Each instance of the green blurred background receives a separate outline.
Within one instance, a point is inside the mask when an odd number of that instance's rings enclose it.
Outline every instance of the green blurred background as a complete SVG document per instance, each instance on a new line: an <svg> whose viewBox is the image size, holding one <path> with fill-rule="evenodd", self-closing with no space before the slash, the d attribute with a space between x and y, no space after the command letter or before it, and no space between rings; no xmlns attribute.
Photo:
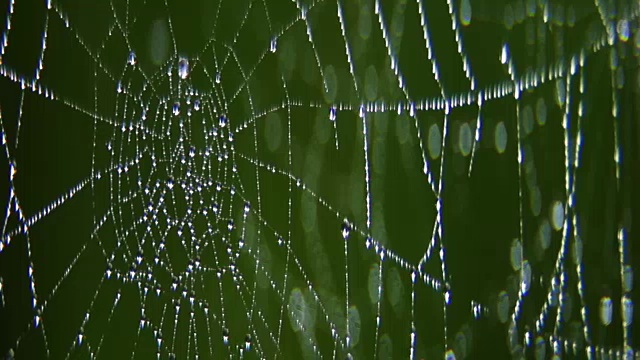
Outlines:
<svg viewBox="0 0 640 360"><path fill-rule="evenodd" d="M369 1L301 3L279 1L55 2L49 11L41 0L13 4L3 1L7 45L2 60L0 107L6 144L1 156L4 230L0 266L2 290L0 353L22 358L152 357L199 358L257 357L274 358L326 357L383 358L407 358L410 354L412 325L416 332L415 358L443 357L448 348L459 358L503 358L535 355L539 348L525 345L524 333L534 330L555 274L557 254L566 277L561 310L549 310L550 318L564 314L557 331L552 320L537 335L575 342L584 357L583 322L572 248L576 241L571 223L565 249L561 248L562 232L550 228L553 202L567 203L566 190L575 180L575 212L583 251L583 284L592 344L606 349L622 349L620 298L622 294L618 229L625 229L624 263L637 270L639 258L633 254L638 195L633 186L638 180L638 58L637 3L620 1L603 5L606 21L629 20L633 38L590 50L606 34L598 7L578 1L537 1L528 16L528 1L471 1L471 22L459 30L478 90L510 82L508 71L499 61L503 44L508 43L517 74L537 73L584 51L586 64L576 75L532 86L516 100L512 94L484 102L481 112L482 130L469 175L468 130L475 136L478 105L455 107L448 116L443 152L428 153L446 123L444 110L418 110L414 121L387 52L397 61L409 99L453 99L469 90L446 1L381 1L379 18ZM513 337L495 310L502 290L509 294L509 315L513 312L520 274L510 266L512 239L520 239L534 276ZM442 231L431 258L418 271L445 287L434 289L421 281L412 284L409 267L418 265L430 243L436 219L436 197L423 170L426 157L436 185L441 181ZM423 6L441 83L434 81L418 8ZM54 92L53 99L26 87L35 76L46 26L46 46L39 84ZM357 312L360 320L359 339L350 349L344 349L347 314ZM605 328L598 319L598 305L604 295L614 299L613 323ZM577 132L581 131L580 168L565 172L565 145L573 163ZM381 256L365 245L373 238L383 249L380 308L375 293ZM562 123L565 103L557 100L568 82L569 114L568 145ZM507 136L505 152L496 150L498 124L504 124ZM442 279L438 249L444 243L447 278ZM189 77L179 79L179 59L189 59ZM377 105L378 110L367 109L364 123L358 114L361 103ZM341 234L345 218L352 225L346 247ZM482 304L484 314L477 320L472 312L474 303ZM32 265L36 296L34 306L29 269ZM621 150L618 180L613 155ZM444 322L444 290L451 295ZM452 5L461 20L464 1ZM365 139L370 181L365 181ZM638 349L638 332L632 332L631 346ZM525 156L521 167L516 159L520 145ZM332 105L338 109L335 123L329 119ZM131 51L135 52L135 67L126 63ZM295 304L305 329L295 322ZM172 116L173 104L179 103L180 115ZM369 228L367 224L367 197L371 203ZM202 110L194 110L195 99L202 101ZM187 275L197 259L202 266ZM243 351L249 333L251 350ZM388 34L388 49L379 20ZM35 329L35 315L43 318Z"/></svg>

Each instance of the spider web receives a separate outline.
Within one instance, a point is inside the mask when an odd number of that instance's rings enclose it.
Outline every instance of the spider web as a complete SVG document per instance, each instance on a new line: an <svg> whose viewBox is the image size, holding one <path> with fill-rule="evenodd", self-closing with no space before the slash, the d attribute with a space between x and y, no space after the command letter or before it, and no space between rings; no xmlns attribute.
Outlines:
<svg viewBox="0 0 640 360"><path fill-rule="evenodd" d="M360 358L575 357L638 356L633 270L639 258L632 256L634 206L639 200L631 185L638 182L637 116L640 38L637 1L396 1L281 1L133 2L5 1L0 48L3 224L0 246L0 352L7 357L198 358Z"/></svg>

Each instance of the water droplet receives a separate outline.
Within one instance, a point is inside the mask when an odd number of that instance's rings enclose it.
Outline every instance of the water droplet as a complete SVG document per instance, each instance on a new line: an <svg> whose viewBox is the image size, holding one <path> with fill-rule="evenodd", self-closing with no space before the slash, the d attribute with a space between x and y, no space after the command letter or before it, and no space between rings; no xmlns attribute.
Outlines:
<svg viewBox="0 0 640 360"><path fill-rule="evenodd" d="M179 102L175 102L173 105L172 110L174 116L178 116L180 113L180 104Z"/></svg>
<svg viewBox="0 0 640 360"><path fill-rule="evenodd" d="M510 53L508 44L506 43L504 44L503 45L500 60L502 64L506 64L508 61L510 57Z"/></svg>
<svg viewBox="0 0 640 360"><path fill-rule="evenodd" d="M628 20L624 19L622 19L618 21L617 26L617 30L619 39L624 42L628 41L630 37L630 29Z"/></svg>
<svg viewBox="0 0 640 360"><path fill-rule="evenodd" d="M251 348L252 338L250 334L246 334L245 339L245 351L249 351Z"/></svg>
<svg viewBox="0 0 640 360"><path fill-rule="evenodd" d="M234 228L234 224L233 220L229 220L227 225L228 231L232 231Z"/></svg>
<svg viewBox="0 0 640 360"><path fill-rule="evenodd" d="M112 274L113 269L111 263L108 263L107 265L107 269L105 273L107 279L110 279Z"/></svg>
<svg viewBox="0 0 640 360"><path fill-rule="evenodd" d="M456 360L456 356L453 350L451 349L449 349L445 354L445 360Z"/></svg>
<svg viewBox="0 0 640 360"><path fill-rule="evenodd" d="M42 310L38 309L34 318L34 327L37 328L38 328L41 322L41 311Z"/></svg>
<svg viewBox="0 0 640 360"><path fill-rule="evenodd" d="M131 51L129 54L128 59L128 64L132 66L136 64L136 56L135 52Z"/></svg>
<svg viewBox="0 0 640 360"><path fill-rule="evenodd" d="M270 51L273 53L275 53L277 48L277 39L278 38L274 37L271 39L270 46Z"/></svg>
<svg viewBox="0 0 640 360"><path fill-rule="evenodd" d="M222 129L223 128L225 127L227 123L227 119L225 115L221 115L219 118L219 125Z"/></svg>
<svg viewBox="0 0 640 360"><path fill-rule="evenodd" d="M222 331L223 339L224 344L227 345L229 344L229 329L225 327L224 327Z"/></svg>
<svg viewBox="0 0 640 360"><path fill-rule="evenodd" d="M201 103L199 99L195 99L194 102L193 107L195 111L199 111L200 109L200 107Z"/></svg>
<svg viewBox="0 0 640 360"><path fill-rule="evenodd" d="M123 90L121 81L118 81L117 86L117 93L121 93L122 91Z"/></svg>
<svg viewBox="0 0 640 360"><path fill-rule="evenodd" d="M351 228L350 225L346 219L345 219L342 225L342 231L341 229L343 239L346 240L349 238Z"/></svg>
<svg viewBox="0 0 640 360"><path fill-rule="evenodd" d="M78 333L76 342L77 346L81 346L83 342L84 338L83 329L81 328Z"/></svg>
<svg viewBox="0 0 640 360"><path fill-rule="evenodd" d="M215 78L216 85L217 83L218 85L221 81L221 76L220 72L217 72Z"/></svg>
<svg viewBox="0 0 640 360"><path fill-rule="evenodd" d="M141 264L143 260L143 256L141 251L139 251L136 256L136 264L139 265Z"/></svg>
<svg viewBox="0 0 640 360"><path fill-rule="evenodd" d="M336 120L337 110L335 106L330 107L329 118L331 121L335 121Z"/></svg>
<svg viewBox="0 0 640 360"><path fill-rule="evenodd" d="M245 202L244 207L244 215L247 215L250 210L250 204L249 202Z"/></svg>
<svg viewBox="0 0 640 360"><path fill-rule="evenodd" d="M189 73L189 60L183 57L179 59L178 68L178 74L181 79L185 79L188 77Z"/></svg>

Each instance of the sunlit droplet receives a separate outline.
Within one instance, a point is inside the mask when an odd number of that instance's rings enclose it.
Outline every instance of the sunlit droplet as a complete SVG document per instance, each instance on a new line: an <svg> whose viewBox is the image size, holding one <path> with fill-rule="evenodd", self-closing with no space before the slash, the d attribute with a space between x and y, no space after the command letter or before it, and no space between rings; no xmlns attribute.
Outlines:
<svg viewBox="0 0 640 360"><path fill-rule="evenodd" d="M628 41L630 37L630 30L629 23L627 19L620 19L617 24L617 27L616 27L619 39L624 42Z"/></svg>
<svg viewBox="0 0 640 360"><path fill-rule="evenodd" d="M77 346L82 346L84 338L83 329L81 328L77 335L77 337L76 342Z"/></svg>
<svg viewBox="0 0 640 360"><path fill-rule="evenodd" d="M135 52L131 51L129 54L128 59L128 64L132 66L136 64L136 56Z"/></svg>
<svg viewBox="0 0 640 360"><path fill-rule="evenodd" d="M446 351L445 356L445 360L456 360L456 356L453 350L451 349L450 349Z"/></svg>
<svg viewBox="0 0 640 360"><path fill-rule="evenodd" d="M189 63L188 59L184 58L180 58L178 65L178 74L180 78L184 80L188 77L190 69L189 68Z"/></svg>
<svg viewBox="0 0 640 360"><path fill-rule="evenodd" d="M506 64L508 61L510 57L510 53L508 44L506 43L504 43L502 49L500 59L500 60L502 64Z"/></svg>
<svg viewBox="0 0 640 360"><path fill-rule="evenodd" d="M343 239L346 240L349 238L351 228L350 225L346 219L345 219L342 225L342 231L341 229Z"/></svg>
<svg viewBox="0 0 640 360"><path fill-rule="evenodd" d="M226 346L227 345L229 344L229 331L226 327L222 329L223 341Z"/></svg>

